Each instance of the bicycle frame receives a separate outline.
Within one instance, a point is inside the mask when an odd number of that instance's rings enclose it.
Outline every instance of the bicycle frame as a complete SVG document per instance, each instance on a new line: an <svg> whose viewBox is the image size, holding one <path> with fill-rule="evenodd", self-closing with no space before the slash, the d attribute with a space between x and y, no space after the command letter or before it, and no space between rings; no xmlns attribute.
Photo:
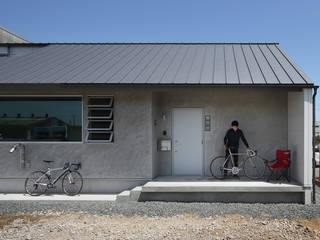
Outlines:
<svg viewBox="0 0 320 240"><path fill-rule="evenodd" d="M230 149L231 148L228 148L229 154L229 155L224 162L223 166L224 166L223 170L231 171L233 170L231 169L236 166L235 165L233 156L237 155L238 156L248 156L251 160L251 157L247 154L249 153L232 153ZM231 168L227 168L226 164L229 162L229 158L231 158L232 166L232 168ZM237 168L239 169L239 171L243 169L242 166L243 166L245 161L242 161Z"/></svg>
<svg viewBox="0 0 320 240"><path fill-rule="evenodd" d="M68 172L70 172L70 169L68 168L64 169L66 168L52 168L54 169L48 168L48 170L40 177L35 181L37 183L45 174L49 179L49 184L53 185L62 177ZM51 172L55 172L60 171L63 170L65 170L61 172L61 174L52 181L51 174ZM43 185L48 186L48 184L41 184L41 183L38 185Z"/></svg>

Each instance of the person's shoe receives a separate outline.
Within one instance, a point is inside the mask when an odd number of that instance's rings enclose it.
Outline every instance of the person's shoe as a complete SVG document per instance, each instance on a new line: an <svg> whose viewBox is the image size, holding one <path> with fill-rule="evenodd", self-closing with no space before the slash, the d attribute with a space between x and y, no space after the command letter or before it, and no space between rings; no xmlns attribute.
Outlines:
<svg viewBox="0 0 320 240"><path fill-rule="evenodd" d="M224 171L224 177L227 177L228 174L227 171Z"/></svg>

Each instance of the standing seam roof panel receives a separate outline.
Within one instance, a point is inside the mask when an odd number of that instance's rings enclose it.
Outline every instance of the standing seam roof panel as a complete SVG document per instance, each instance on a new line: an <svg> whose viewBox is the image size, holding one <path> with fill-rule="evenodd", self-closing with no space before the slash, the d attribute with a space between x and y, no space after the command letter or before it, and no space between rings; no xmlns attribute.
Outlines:
<svg viewBox="0 0 320 240"><path fill-rule="evenodd" d="M252 81L250 73L247 65L245 57L243 54L242 46L240 45L235 45L234 48L235 57L238 71L240 82L240 84L251 83L252 83Z"/></svg>
<svg viewBox="0 0 320 240"><path fill-rule="evenodd" d="M277 48L287 60L295 69L299 74L307 83L312 84L313 84L313 82L304 72L292 59L289 55L287 55L285 51L284 51L280 45L276 45Z"/></svg>
<svg viewBox="0 0 320 240"><path fill-rule="evenodd" d="M65 77L71 74L74 70L74 65L78 66L80 61L75 61L80 57L82 61L83 59L83 55L86 55L86 53L90 53L92 48L86 48L83 46L78 46L80 47L76 47L75 51L70 52L66 52L67 56L63 58L64 60L65 61L60 61L60 56L62 55L58 55L59 57L52 58L51 64L47 65L50 67L45 68L45 70L41 71L44 73L40 74L32 74L34 75L30 78L33 78L35 83L37 78L39 82L47 82L45 81L56 82L66 82L70 79ZM60 78L56 76L60 74ZM83 47L84 49L85 50L81 51Z"/></svg>
<svg viewBox="0 0 320 240"><path fill-rule="evenodd" d="M150 76L148 80L149 83L160 83L162 78L168 69L169 64L171 63L175 56L179 48L177 46L173 46L167 53L168 54L164 55L161 61L154 70Z"/></svg>
<svg viewBox="0 0 320 240"><path fill-rule="evenodd" d="M176 73L179 66L179 64L182 60L185 52L187 48L187 46L178 46L179 49L178 49L176 54L173 60L169 65L167 70L164 74L162 78L162 83L166 83L167 84L172 83Z"/></svg>
<svg viewBox="0 0 320 240"><path fill-rule="evenodd" d="M91 83L94 79L96 79L104 73L108 67L110 63L112 63L116 57L123 54L124 51L125 53L127 48L128 50L129 46L118 46L112 45L116 47L117 48L113 51L106 57L98 64L96 64L96 65L92 71L87 71L86 75L85 73L82 79L86 79L87 81Z"/></svg>
<svg viewBox="0 0 320 240"><path fill-rule="evenodd" d="M129 75L140 62L144 59L145 59L152 49L152 47L150 46L145 46L147 47L143 48L141 52L137 55L127 64L116 74L107 81L110 83L121 83L124 78Z"/></svg>
<svg viewBox="0 0 320 240"><path fill-rule="evenodd" d="M237 84L241 83L238 77L237 66L236 67L235 57L233 53L233 46L231 45L227 45L229 46L225 46L225 52L224 50L225 55L226 67L226 80L227 84Z"/></svg>
<svg viewBox="0 0 320 240"><path fill-rule="evenodd" d="M225 77L226 77L225 68L225 61L224 50L224 46L222 45L217 45L215 49L215 56L214 75L214 84L225 84L227 83Z"/></svg>
<svg viewBox="0 0 320 240"><path fill-rule="evenodd" d="M28 55L0 58L0 83L73 83L88 83L111 83L176 84L218 84L235 85L239 84L252 85L266 84L279 85L313 85L313 83L298 66L285 52L279 45L275 44L171 44L113 44L46 44L38 45L34 51Z"/></svg>
<svg viewBox="0 0 320 240"><path fill-rule="evenodd" d="M258 46L254 45L252 46L251 47L252 51L255 56L257 60L257 62L266 80L267 84L279 84L279 82L269 64L264 56L260 50L260 49Z"/></svg>
<svg viewBox="0 0 320 240"><path fill-rule="evenodd" d="M19 57L10 57L8 58L6 63L3 64L0 69L0 73L3 78L9 78L11 79L16 75L23 73L23 75L30 71L31 67L35 66L42 62L42 63L46 61L46 59L50 57L51 52L58 54L57 52L59 52L61 48L59 50L59 48L55 46L51 46L47 49L43 48L30 54Z"/></svg>
<svg viewBox="0 0 320 240"><path fill-rule="evenodd" d="M197 50L194 57L193 61L192 66L190 69L190 72L187 81L187 83L199 83L199 82L201 78L201 72L203 68L203 61L205 53L206 47L207 46L200 46Z"/></svg>
<svg viewBox="0 0 320 240"><path fill-rule="evenodd" d="M8 57L10 58L1 58L1 60L5 60L1 62L0 68L0 72L3 70L5 70L7 66L11 66L9 65L13 63L16 65L17 65L21 64L24 65L26 61L26 59L34 58L36 59L41 58L41 55L48 55L48 51L50 52L51 49L56 49L59 47L54 45L50 46L37 48L33 48L35 49L29 54L21 56L18 58Z"/></svg>
<svg viewBox="0 0 320 240"><path fill-rule="evenodd" d="M112 46L107 46L103 49L101 51L102 54L98 55L94 58L93 57L91 61L87 62L86 66L83 66L81 71L77 72L72 78L71 76L67 78L69 80L66 82L74 82L78 80L72 80L75 79L87 79L90 75L92 76L98 69L101 63L102 63L106 60L110 59L120 47L119 46L111 45ZM70 70L77 66L77 62L75 61L71 61L64 69L57 74L55 76L55 82L59 79L63 79L63 75L68 75L68 71L72 71Z"/></svg>
<svg viewBox="0 0 320 240"><path fill-rule="evenodd" d="M141 51L142 49L137 46L128 46L130 47L124 49L124 51L120 54L116 56L103 68L105 68L104 70L97 78L93 79L92 80L93 83L104 83L108 82L109 78L118 71L120 70L123 65L122 65L125 59L126 60L130 59L137 54L137 52Z"/></svg>
<svg viewBox="0 0 320 240"><path fill-rule="evenodd" d="M55 65L55 68L52 68L49 72L48 70L46 74L48 78L51 78L51 75L60 72L64 71L66 67L68 70L62 77L58 79L54 77L53 78L55 83L67 83L76 75L84 69L86 69L82 66L85 64L93 58L96 54L101 53L101 52L98 47L86 48L87 49L83 51L82 52L80 47L78 47L67 57L65 58L63 62L61 62L59 58L55 59L55 62L51 65ZM81 59L77 61L78 57L79 58ZM57 70L56 72L53 70Z"/></svg>
<svg viewBox="0 0 320 240"><path fill-rule="evenodd" d="M161 46L155 46L157 47L152 47L150 52L148 52L147 56L142 59L143 60L139 62L130 73L130 74L128 73L121 81L121 83L133 83L136 79L146 67L159 52L161 48Z"/></svg>
<svg viewBox="0 0 320 240"><path fill-rule="evenodd" d="M104 46L97 52L95 51L89 54L91 56L88 56L87 60L83 62L80 66L78 65L72 65L76 68L76 72L67 78L67 83L70 83L79 82L80 79L83 79L83 76L87 74L85 73L92 72L92 68L102 61L104 59L108 58L109 55L113 55L111 53L117 49L117 47L111 46Z"/></svg>
<svg viewBox="0 0 320 240"><path fill-rule="evenodd" d="M178 45L175 50L176 50L173 56L170 60L171 61L167 63L169 64L167 65L165 70L161 76L160 79L159 83L165 83L165 79L164 79L173 63L176 59L179 53L181 48Z"/></svg>
<svg viewBox="0 0 320 240"><path fill-rule="evenodd" d="M130 65L135 63L135 59L139 59L147 48L147 46L139 46L131 52L126 56L124 56L117 61L117 64L112 67L109 71L105 73L101 79L96 81L97 82L102 82L113 83L112 80L113 78L122 72L122 71L127 69ZM120 77L117 81L117 83L119 83L121 79Z"/></svg>
<svg viewBox="0 0 320 240"><path fill-rule="evenodd" d="M249 69L250 74L252 78L253 83L256 84L266 84L266 82L259 67L254 55L253 54L250 47L251 46L243 45L242 48L245 59L246 58Z"/></svg>
<svg viewBox="0 0 320 240"><path fill-rule="evenodd" d="M214 45L210 46L211 45L207 46L207 49L205 57L203 61L203 67L201 76L200 83L205 84L212 84L213 82L213 76L214 58L214 51L215 47Z"/></svg>
<svg viewBox="0 0 320 240"><path fill-rule="evenodd" d="M64 57L68 55L68 54L65 48L57 48L53 55L49 55L45 56L41 59L35 59L34 62L31 58L25 65L27 71L23 71L19 72L16 74L11 75L12 79L12 82L18 82L22 80L25 82L30 83L34 83L40 81L34 81L33 77L35 74L40 75L40 74L44 74L46 69L48 68L52 68L53 66L54 59L58 56L60 57Z"/></svg>
<svg viewBox="0 0 320 240"><path fill-rule="evenodd" d="M190 70L192 67L193 60L195 56L195 47L193 46L189 46L185 56L178 69L175 77L175 81L174 82L178 84L186 83L188 79L190 72Z"/></svg>
<svg viewBox="0 0 320 240"><path fill-rule="evenodd" d="M275 57L278 61L279 63L282 67L289 77L291 81L297 84L303 84L307 82L301 77L301 76L287 60L277 48L273 45L269 46L267 46L271 52Z"/></svg>
<svg viewBox="0 0 320 240"><path fill-rule="evenodd" d="M265 56L270 65L278 79L280 83L293 83L277 60L266 46L259 46L261 50Z"/></svg>
<svg viewBox="0 0 320 240"><path fill-rule="evenodd" d="M164 58L166 54L170 51L171 47L172 46L165 48L166 47L161 48L164 49L158 53L152 60L152 64L148 64L148 65L141 73L137 79L136 77L135 83L148 83L149 80L154 71L156 70L158 66Z"/></svg>
<svg viewBox="0 0 320 240"><path fill-rule="evenodd" d="M170 51L168 51L166 55L165 54L163 58L161 61L155 69L150 77L149 76L148 82L151 83L160 83L167 72L170 66L176 57L178 53L179 49L179 46L173 46Z"/></svg>

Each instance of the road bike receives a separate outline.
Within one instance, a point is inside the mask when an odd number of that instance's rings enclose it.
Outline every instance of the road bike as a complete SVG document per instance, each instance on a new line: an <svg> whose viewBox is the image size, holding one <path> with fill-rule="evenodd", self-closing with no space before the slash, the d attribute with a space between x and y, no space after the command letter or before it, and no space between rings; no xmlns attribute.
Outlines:
<svg viewBox="0 0 320 240"><path fill-rule="evenodd" d="M25 192L32 196L38 196L44 194L47 190L52 188L56 188L56 184L58 180L62 178L62 188L65 194L72 196L79 194L81 192L83 185L83 179L81 175L78 171L81 167L81 163L72 163L66 162L63 167L57 168L52 168L48 167L46 171L34 171L26 178L25 183ZM52 173L59 173L57 177L53 178ZM50 161L44 160L43 162L49 164L55 161Z"/></svg>
<svg viewBox="0 0 320 240"><path fill-rule="evenodd" d="M219 156L212 159L210 166L210 171L212 176L218 179L224 179L230 172L234 175L238 175L242 170L246 176L251 179L259 179L263 177L265 172L265 162L262 158L257 155L257 151L249 150L244 153L232 153L229 147L228 149L229 153L228 157L223 156ZM239 159L239 166L235 166L234 156L238 155L238 157L243 159ZM230 168L228 165L231 163Z"/></svg>

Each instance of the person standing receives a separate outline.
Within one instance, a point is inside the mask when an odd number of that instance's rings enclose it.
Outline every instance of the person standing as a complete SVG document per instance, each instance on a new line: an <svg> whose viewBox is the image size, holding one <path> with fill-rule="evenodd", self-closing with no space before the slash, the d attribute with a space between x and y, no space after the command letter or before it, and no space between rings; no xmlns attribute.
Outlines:
<svg viewBox="0 0 320 240"><path fill-rule="evenodd" d="M239 144L239 140L241 139L248 150L249 149L249 145L241 129L239 129L239 125L238 121L234 120L236 121L232 121L231 126L231 128L227 131L225 136L224 139L224 146L226 153L226 159L229 155L229 153L228 149L230 149L231 153L236 154L238 153ZM233 156L235 167L238 167L238 155L235 155ZM228 165L228 162L225 164Z"/></svg>

